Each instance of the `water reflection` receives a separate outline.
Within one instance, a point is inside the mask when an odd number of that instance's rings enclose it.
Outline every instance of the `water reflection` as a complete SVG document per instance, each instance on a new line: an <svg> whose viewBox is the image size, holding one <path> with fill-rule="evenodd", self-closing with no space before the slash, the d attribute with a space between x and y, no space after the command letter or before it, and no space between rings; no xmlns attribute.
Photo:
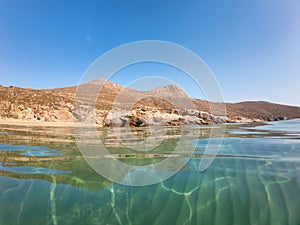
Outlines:
<svg viewBox="0 0 300 225"><path fill-rule="evenodd" d="M72 133L72 128L48 127L33 127L11 126L1 126L0 145L0 162L2 163L0 169L0 175L24 179L40 179L50 181L55 177L55 181L60 184L77 185L82 188L95 189L105 186L112 183L96 173L86 162L79 151ZM104 159L112 157L130 165L141 166L152 165L161 161L170 156L178 143L181 132L180 128L176 127L163 127L163 131L157 130L151 131L147 128L132 129L131 132L136 139L131 139L131 144L146 136L150 136L154 132L163 132L164 136L155 136L162 139L160 145L150 151L143 152L139 151L137 152L123 145L124 139L123 142L118 139L117 135L113 130L105 128L98 129L98 134L101 139L107 148L110 154L102 156ZM192 129L190 133L191 139L200 137L198 135L209 136L210 130L206 128L199 133L198 130ZM175 155L179 161L183 158L190 157L192 154L186 154L182 151L182 155ZM86 132L85 135L90 135ZM175 164L177 159L174 159Z"/></svg>
<svg viewBox="0 0 300 225"><path fill-rule="evenodd" d="M191 135L190 143L196 147L195 152L191 155L185 155L183 150L177 157L191 158L187 164L171 178L154 185L142 187L129 187L113 183L102 177L90 168L81 155L72 136L72 128L37 128L9 126L1 126L0 133L0 224L32 224L80 224L102 225L113 224L149 225L154 224L231 224L283 224L296 225L300 224L299 212L300 206L299 196L300 188L300 140L284 130L280 131L263 126L258 129L252 124L241 124L237 125L227 125L227 136L217 157L209 168L201 174L197 168L202 157L212 157L203 153L211 130L193 126L201 138ZM160 147L146 152L135 152L124 147L110 129L99 129L99 135L107 147L111 155L121 161L134 165L147 165L158 162L172 153L181 132L176 128L165 128L166 137ZM132 132L137 139L150 135L146 129L137 129ZM299 123L298 128L294 134L300 131Z"/></svg>

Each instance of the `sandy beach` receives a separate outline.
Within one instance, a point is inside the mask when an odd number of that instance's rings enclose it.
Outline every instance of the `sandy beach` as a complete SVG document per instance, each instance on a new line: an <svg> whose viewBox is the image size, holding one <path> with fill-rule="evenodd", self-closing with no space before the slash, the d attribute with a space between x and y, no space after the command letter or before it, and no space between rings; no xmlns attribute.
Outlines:
<svg viewBox="0 0 300 225"><path fill-rule="evenodd" d="M53 122L35 121L30 121L15 119L0 119L0 125L7 125L24 126L28 126L45 127L73 127L74 125L74 123L72 122Z"/></svg>

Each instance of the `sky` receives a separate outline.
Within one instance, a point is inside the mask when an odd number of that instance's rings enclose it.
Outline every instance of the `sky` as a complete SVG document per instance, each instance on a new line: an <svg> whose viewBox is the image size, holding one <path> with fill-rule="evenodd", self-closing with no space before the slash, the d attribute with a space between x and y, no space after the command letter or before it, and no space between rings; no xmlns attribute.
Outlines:
<svg viewBox="0 0 300 225"><path fill-rule="evenodd" d="M49 88L70 86L78 84L89 65L106 52L120 45L141 40L161 40L175 43L189 49L202 58L214 74L223 94L225 101L230 102L236 102L248 100L261 100L300 106L300 2L296 0L244 0L210 1L194 0L184 1L174 0L170 1L148 0L100 0L96 1L36 0L19 1L15 0L0 0L0 84L4 86L18 86L30 88ZM162 76L182 87L191 97L202 98L205 94L184 75L177 70L166 65L144 63L137 65L133 65L118 72L111 80L119 84L127 85L131 82L144 76Z"/></svg>

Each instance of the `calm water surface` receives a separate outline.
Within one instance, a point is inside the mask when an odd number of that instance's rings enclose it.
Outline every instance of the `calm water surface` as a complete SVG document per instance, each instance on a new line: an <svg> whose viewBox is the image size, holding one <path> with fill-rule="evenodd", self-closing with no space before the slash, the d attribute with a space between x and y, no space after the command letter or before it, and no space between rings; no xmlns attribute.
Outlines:
<svg viewBox="0 0 300 225"><path fill-rule="evenodd" d="M196 147L193 156L181 170L170 178L160 183L141 187L131 187L113 183L94 172L83 159L76 145L71 128L64 128L12 126L0 125L0 225L61 225L68 224L105 225L112 224L145 225L149 224L168 225L185 224L202 225L238 225L257 224L300 225L300 120L292 120L259 125L228 125L225 139L218 155L209 168L203 172L198 172L198 165L203 155L210 129L219 129L215 127L192 127L201 131L202 138L191 138L190 143ZM146 153L148 158L122 147L110 129L99 129L99 135L111 153L121 161L134 165L148 165L162 160L162 155L171 153L180 136L180 130L176 128L160 128L167 129L167 137L158 148ZM148 135L147 129L137 129L131 132L141 139Z"/></svg>

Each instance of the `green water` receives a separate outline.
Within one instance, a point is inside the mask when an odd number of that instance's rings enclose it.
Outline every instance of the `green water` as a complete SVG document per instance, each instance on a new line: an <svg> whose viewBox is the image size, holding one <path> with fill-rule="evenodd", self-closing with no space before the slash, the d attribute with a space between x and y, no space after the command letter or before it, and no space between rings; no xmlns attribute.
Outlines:
<svg viewBox="0 0 300 225"><path fill-rule="evenodd" d="M219 153L209 168L201 173L198 169L200 160L207 155L203 155L210 129L219 129L215 127L211 128L192 127L201 130L202 139L191 138L190 143L196 147L192 157L183 168L170 178L159 183L147 186L137 187L124 186L110 181L100 176L86 163L76 145L71 128L0 126L0 225L32 225L97 224L101 225L116 224L140 225L155 224L164 225L203 224L238 225L257 224L300 225L300 120L275 122L265 126L251 125L228 125L226 136ZM171 153L180 136L180 128L160 128L167 129L167 137L159 147L150 152L137 154L119 145L109 129L99 129L99 135L111 153L121 161L134 165L147 165L155 163L163 159L162 155ZM141 138L148 135L146 128L132 131Z"/></svg>

